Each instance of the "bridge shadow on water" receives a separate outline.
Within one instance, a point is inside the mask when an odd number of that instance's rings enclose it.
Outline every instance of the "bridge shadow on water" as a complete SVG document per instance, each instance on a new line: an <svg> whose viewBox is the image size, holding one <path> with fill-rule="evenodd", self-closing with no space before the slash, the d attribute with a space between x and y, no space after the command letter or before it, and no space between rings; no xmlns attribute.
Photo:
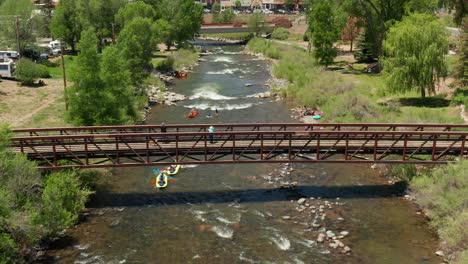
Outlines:
<svg viewBox="0 0 468 264"><path fill-rule="evenodd" d="M324 199L333 199L337 198L348 199L363 199L393 197L403 196L408 185L402 181L391 185L365 185L343 186L305 186L285 187L265 189L245 189L231 190L209 191L204 192L196 191L175 192L157 191L153 193L115 193L104 191L98 193L91 202L89 206L93 208L116 207L164 206L191 204L216 203L229 203L233 202L244 203L261 203L283 201L287 201L304 197L320 197Z"/></svg>

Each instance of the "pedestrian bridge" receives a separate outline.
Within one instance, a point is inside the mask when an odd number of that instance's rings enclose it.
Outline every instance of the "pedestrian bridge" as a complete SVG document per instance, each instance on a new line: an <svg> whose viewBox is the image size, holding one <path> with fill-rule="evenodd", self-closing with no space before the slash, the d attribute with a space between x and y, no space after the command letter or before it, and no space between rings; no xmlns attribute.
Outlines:
<svg viewBox="0 0 468 264"><path fill-rule="evenodd" d="M27 155L30 159L38 162L38 168L45 169L81 168L140 166L153 166L174 164L287 163L445 163L460 158L467 158L468 150L465 146L468 134L468 125L440 124L314 124L292 123L273 123L269 124L212 124L216 128L214 133L207 132L210 124L176 125L166 125L167 133L161 133L161 127L156 125L76 127L19 129L13 130L12 150ZM210 136L214 137L214 143L210 143Z"/></svg>

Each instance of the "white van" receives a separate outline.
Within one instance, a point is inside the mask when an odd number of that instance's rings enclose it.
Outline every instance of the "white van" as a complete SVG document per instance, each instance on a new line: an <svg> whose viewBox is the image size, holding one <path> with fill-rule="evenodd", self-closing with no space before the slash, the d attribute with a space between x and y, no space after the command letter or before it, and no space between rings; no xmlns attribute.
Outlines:
<svg viewBox="0 0 468 264"><path fill-rule="evenodd" d="M13 77L15 73L15 63L10 59L5 58L7 57L0 57L0 77Z"/></svg>

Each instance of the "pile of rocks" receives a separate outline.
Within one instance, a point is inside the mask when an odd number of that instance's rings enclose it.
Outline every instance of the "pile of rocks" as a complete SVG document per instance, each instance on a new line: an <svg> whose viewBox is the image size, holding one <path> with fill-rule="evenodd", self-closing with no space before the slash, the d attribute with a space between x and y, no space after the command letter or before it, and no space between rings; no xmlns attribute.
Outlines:
<svg viewBox="0 0 468 264"><path fill-rule="evenodd" d="M201 37L198 39L206 40L222 42L229 43L237 44L241 44L246 42L245 40L233 39L224 38L220 37Z"/></svg>
<svg viewBox="0 0 468 264"><path fill-rule="evenodd" d="M166 91L162 92L158 86L150 86L150 89L148 89L148 97L150 102L152 103L156 103L170 105L176 105L176 102L184 100L187 98L185 95L178 94L173 92Z"/></svg>

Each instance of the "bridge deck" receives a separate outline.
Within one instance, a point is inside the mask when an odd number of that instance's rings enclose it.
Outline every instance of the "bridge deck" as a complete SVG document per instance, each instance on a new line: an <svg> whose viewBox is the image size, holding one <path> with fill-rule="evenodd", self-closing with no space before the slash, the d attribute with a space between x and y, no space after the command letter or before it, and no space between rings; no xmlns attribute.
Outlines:
<svg viewBox="0 0 468 264"><path fill-rule="evenodd" d="M361 124L316 126L300 124L273 124L265 125L244 124L240 125L218 125L217 130L223 132L209 133L205 132L207 125L170 126L167 133L146 132L160 130L159 126L68 128L37 130L15 130L19 136L29 132L32 136L21 136L13 138L13 151L25 153L32 159L39 161L42 168L88 167L143 165L209 163L289 162L445 162L456 157L466 157L468 153L465 143L468 134L466 125L391 125L385 124L365 125ZM212 145L209 140L210 134L216 139ZM58 162L67 159L68 163Z"/></svg>

